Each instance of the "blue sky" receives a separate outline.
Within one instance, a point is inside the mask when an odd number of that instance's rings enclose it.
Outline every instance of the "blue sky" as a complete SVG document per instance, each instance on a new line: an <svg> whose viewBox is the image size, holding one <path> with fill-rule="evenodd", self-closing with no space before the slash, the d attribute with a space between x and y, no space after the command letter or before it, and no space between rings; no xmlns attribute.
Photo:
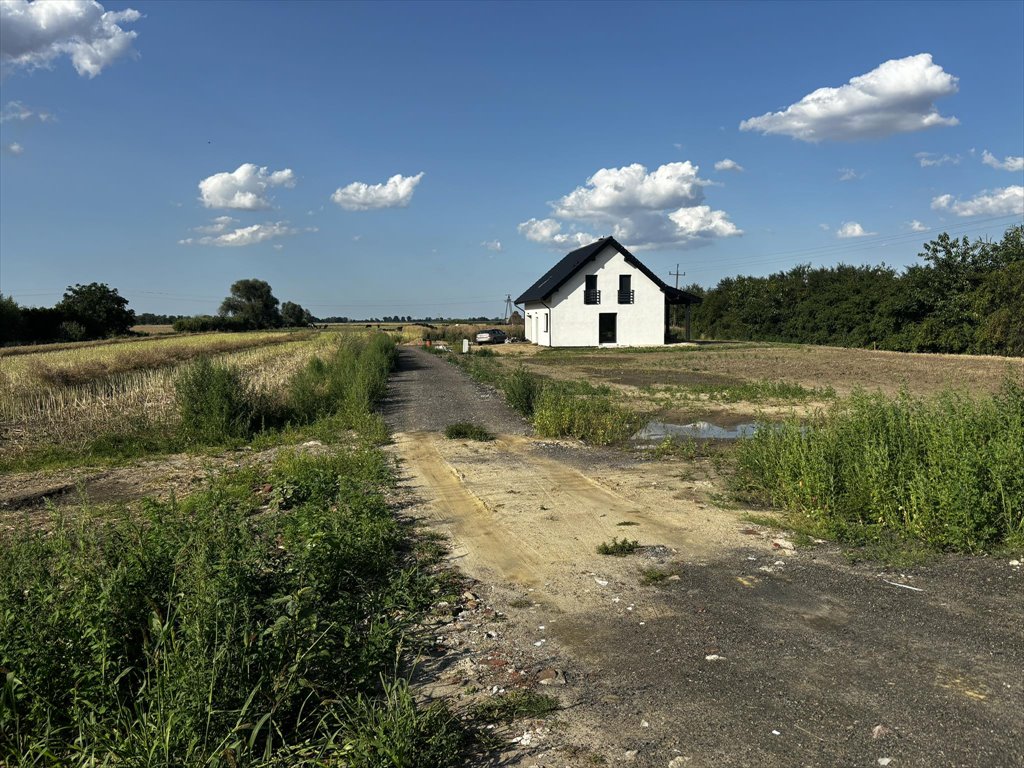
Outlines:
<svg viewBox="0 0 1024 768"><path fill-rule="evenodd" d="M70 283L100 281L118 288L137 311L212 313L234 279L266 278L280 299L298 301L319 316L500 314L506 292L516 296L562 255L590 237L615 234L665 279L678 262L689 281L711 286L725 275L770 273L801 263L914 263L921 244L941 232L996 237L1024 216L1024 2L919 3L445 4L87 2L63 6L3 0L0 154L0 290L27 305L52 305Z"/></svg>

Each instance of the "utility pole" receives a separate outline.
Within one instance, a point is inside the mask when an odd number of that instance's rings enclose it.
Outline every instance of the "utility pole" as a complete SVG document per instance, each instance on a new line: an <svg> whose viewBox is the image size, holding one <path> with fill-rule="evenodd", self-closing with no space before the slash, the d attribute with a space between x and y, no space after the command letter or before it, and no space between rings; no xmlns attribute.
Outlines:
<svg viewBox="0 0 1024 768"><path fill-rule="evenodd" d="M675 288L678 289L679 285L679 279L681 276L685 276L685 272L680 273L679 268L679 264L677 263L675 272L669 272L670 276L675 276Z"/></svg>
<svg viewBox="0 0 1024 768"><path fill-rule="evenodd" d="M511 298L510 294L507 294L505 302L504 319L504 324L508 324L510 320L512 311L513 304Z"/></svg>

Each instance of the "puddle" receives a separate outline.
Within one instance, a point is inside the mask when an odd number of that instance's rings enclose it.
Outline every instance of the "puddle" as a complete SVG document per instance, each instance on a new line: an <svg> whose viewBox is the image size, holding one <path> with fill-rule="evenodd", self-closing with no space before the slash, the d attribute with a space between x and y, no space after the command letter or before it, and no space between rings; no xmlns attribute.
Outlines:
<svg viewBox="0 0 1024 768"><path fill-rule="evenodd" d="M660 441L670 437L704 439L720 439L731 440L753 435L757 429L757 425L753 423L744 423L729 427L723 427L703 421L682 425L668 423L656 421L651 421L633 436L634 440L647 442L652 441Z"/></svg>

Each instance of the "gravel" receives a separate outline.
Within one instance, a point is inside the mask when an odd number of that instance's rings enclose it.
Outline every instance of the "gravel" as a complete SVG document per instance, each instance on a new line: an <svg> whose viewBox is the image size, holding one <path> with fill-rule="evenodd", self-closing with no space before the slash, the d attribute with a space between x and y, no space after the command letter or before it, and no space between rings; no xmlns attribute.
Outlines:
<svg viewBox="0 0 1024 768"><path fill-rule="evenodd" d="M411 432L418 431L441 432L450 424L464 422L478 424L494 434L530 434L531 428L527 421L506 405L500 393L471 379L460 370L440 357L415 347L400 347L396 369L391 378L383 409L385 421L392 432Z"/></svg>

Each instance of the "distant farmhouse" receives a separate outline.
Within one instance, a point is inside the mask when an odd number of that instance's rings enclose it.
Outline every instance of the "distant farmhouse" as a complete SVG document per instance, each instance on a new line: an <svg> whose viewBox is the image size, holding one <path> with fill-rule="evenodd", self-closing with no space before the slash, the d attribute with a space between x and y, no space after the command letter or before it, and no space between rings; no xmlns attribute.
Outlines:
<svg viewBox="0 0 1024 768"><path fill-rule="evenodd" d="M701 301L700 297L667 285L613 237L605 237L591 244L570 252L517 299L516 304L525 307L525 334L527 339L539 345L553 347L616 346L647 346L664 344L668 339L670 305L686 305L686 334L688 339L690 306Z"/></svg>

